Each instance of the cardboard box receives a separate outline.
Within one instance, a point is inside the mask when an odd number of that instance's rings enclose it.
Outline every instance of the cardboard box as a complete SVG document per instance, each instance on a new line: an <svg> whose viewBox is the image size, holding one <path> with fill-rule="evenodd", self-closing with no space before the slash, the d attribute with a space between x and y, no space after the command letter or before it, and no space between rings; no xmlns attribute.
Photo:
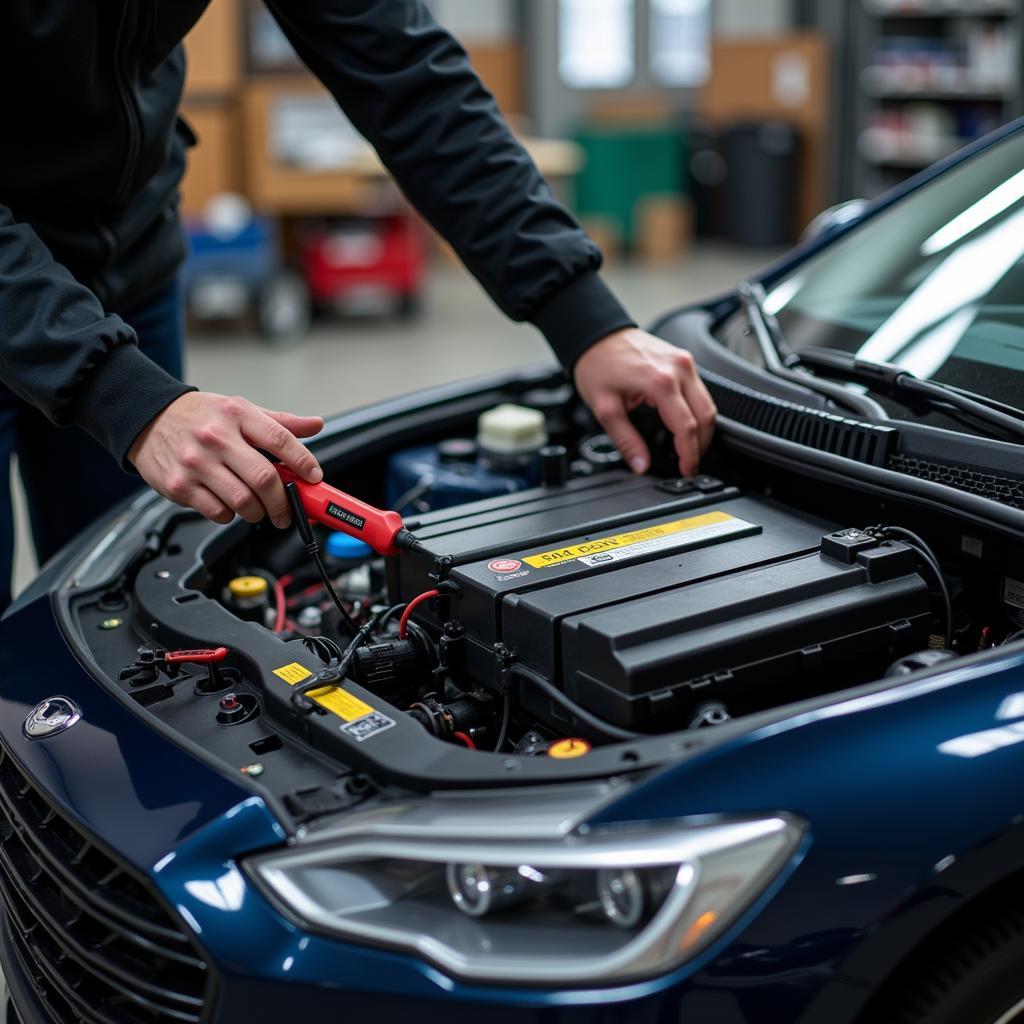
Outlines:
<svg viewBox="0 0 1024 1024"><path fill-rule="evenodd" d="M242 79L242 24L239 0L219 0L209 5L197 25L190 31L185 40L187 71L185 90L186 98L225 97L238 88Z"/></svg>
<svg viewBox="0 0 1024 1024"><path fill-rule="evenodd" d="M516 42L498 42L494 43L467 44L467 51L474 69L484 84L494 96L504 114L521 113L524 107L522 76L522 51Z"/></svg>
<svg viewBox="0 0 1024 1024"><path fill-rule="evenodd" d="M198 215L206 203L212 196L228 191L236 192L241 190L241 179L239 155L239 120L237 103L229 101L185 102L180 113L198 138L198 144L188 150L188 168L181 187L183 212L187 215Z"/></svg>
<svg viewBox="0 0 1024 1024"><path fill-rule="evenodd" d="M678 195L647 195L637 201L635 215L636 232L635 239L635 254L643 263L653 266L663 266L677 262L685 253L692 238L693 230L692 206L688 200Z"/></svg>
<svg viewBox="0 0 1024 1024"><path fill-rule="evenodd" d="M605 266L614 265L620 259L622 246L622 238L617 221L611 217L599 215L580 216L580 222L585 232L597 245L604 257Z"/></svg>

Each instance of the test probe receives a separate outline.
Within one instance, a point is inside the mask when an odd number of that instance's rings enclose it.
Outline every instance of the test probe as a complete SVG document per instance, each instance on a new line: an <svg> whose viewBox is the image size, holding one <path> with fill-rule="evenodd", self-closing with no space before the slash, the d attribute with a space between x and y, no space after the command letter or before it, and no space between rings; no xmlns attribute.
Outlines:
<svg viewBox="0 0 1024 1024"><path fill-rule="evenodd" d="M353 640L352 650L365 640L365 630L358 627L336 592L320 554L318 542L309 524L313 522L358 538L382 556L393 556L402 551L423 553L427 550L405 526L399 513L391 510L382 510L323 482L313 484L303 480L279 462L276 468L285 486L298 532ZM428 598L440 595L440 589L434 589L408 603L400 625L400 638L405 638L409 615L415 606ZM440 584L451 568L452 558L431 556L433 562L432 577Z"/></svg>

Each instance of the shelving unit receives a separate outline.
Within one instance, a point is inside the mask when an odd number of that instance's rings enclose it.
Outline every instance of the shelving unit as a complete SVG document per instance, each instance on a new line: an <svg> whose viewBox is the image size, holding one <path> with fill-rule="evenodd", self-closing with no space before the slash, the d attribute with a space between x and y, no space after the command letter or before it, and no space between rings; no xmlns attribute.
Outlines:
<svg viewBox="0 0 1024 1024"><path fill-rule="evenodd" d="M1024 14L1020 0L854 0L857 7L853 20L856 85L851 96L855 143L851 154L852 172L845 186L849 194L872 197L1023 112L1019 88L1024 74Z"/></svg>

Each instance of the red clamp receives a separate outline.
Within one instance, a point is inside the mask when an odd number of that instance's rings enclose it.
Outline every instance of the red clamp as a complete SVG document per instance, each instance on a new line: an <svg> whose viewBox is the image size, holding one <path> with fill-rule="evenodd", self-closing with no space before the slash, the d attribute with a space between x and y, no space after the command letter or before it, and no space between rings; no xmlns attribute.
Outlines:
<svg viewBox="0 0 1024 1024"><path fill-rule="evenodd" d="M294 483L303 508L309 520L362 540L379 554L386 556L396 555L403 548L408 550L410 542L402 543L403 537L411 537L405 530L403 521L398 512L379 509L325 483L312 484L302 480L282 464L276 464L276 468L284 484Z"/></svg>
<svg viewBox="0 0 1024 1024"><path fill-rule="evenodd" d="M168 651L163 654L163 661L167 664L185 663L206 664L223 661L228 653L228 648L221 646L216 648L196 649Z"/></svg>
<svg viewBox="0 0 1024 1024"><path fill-rule="evenodd" d="M180 666L185 663L204 664L209 667L209 684L220 686L220 675L216 665L227 657L229 651L228 647L221 646L214 648L190 649L166 651L145 647L140 647L134 662L120 670L119 679L128 680L131 686L147 685L157 680L161 671L172 679L176 678L180 670Z"/></svg>

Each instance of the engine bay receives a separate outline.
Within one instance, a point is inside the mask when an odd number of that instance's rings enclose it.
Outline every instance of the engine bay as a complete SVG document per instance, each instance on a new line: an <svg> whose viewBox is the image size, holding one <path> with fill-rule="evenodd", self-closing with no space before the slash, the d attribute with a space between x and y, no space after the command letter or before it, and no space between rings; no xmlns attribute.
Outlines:
<svg viewBox="0 0 1024 1024"><path fill-rule="evenodd" d="M648 476L628 473L567 388L553 386L508 396L410 437L397 431L376 451L347 444L339 458L322 457L328 479L401 512L421 547L384 559L354 538L315 527L326 575L321 576L298 533L237 521L226 529L173 509L116 581L73 601L75 624L97 669L131 702L201 752L267 786L294 822L308 821L357 802L383 784L423 790L605 777L666 763L706 732L757 714L915 670L1013 638L1022 621L998 540L974 538L976 551L956 532L919 534L931 521L857 492L820 487L717 445L700 476L682 480L663 459Z"/></svg>

